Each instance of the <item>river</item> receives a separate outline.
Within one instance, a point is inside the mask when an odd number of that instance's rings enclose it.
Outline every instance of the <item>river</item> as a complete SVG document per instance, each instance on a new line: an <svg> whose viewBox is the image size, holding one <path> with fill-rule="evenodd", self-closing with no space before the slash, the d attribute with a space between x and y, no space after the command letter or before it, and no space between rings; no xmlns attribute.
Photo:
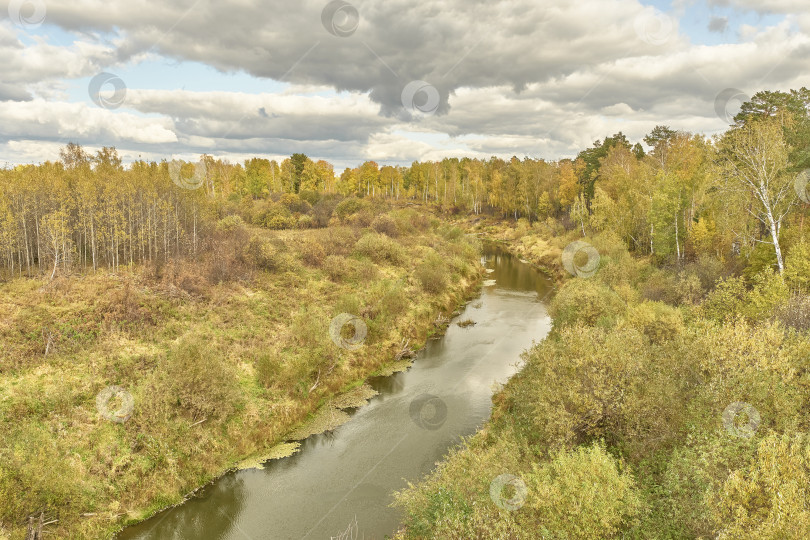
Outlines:
<svg viewBox="0 0 810 540"><path fill-rule="evenodd" d="M309 437L294 456L267 462L264 469L249 469L229 473L199 491L187 501L119 533L118 540L249 540L328 539L339 534L356 520L358 537L365 540L382 539L396 531L402 519L398 509L391 508L392 493L428 474L460 438L475 433L490 415L492 392L519 369L520 353L547 335L551 323L543 301L551 293L551 282L527 264L494 246L486 246L482 260L489 272L480 296L470 301L441 338L430 340L407 372L370 379L369 384L380 393L365 406L351 411L352 419L331 432ZM456 322L473 320L476 324L462 328Z"/></svg>

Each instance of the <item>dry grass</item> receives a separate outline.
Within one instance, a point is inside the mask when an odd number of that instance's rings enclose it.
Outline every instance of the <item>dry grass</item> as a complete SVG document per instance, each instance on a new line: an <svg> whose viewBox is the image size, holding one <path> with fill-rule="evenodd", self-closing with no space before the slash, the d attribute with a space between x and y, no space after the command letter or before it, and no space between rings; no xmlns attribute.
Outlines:
<svg viewBox="0 0 810 540"><path fill-rule="evenodd" d="M396 239L343 226L326 229L276 232L254 229L240 239L240 248L212 271L211 260L54 280L15 279L0 285L0 336L4 349L0 367L0 529L14 538L24 536L25 516L41 507L60 512L59 522L48 527L52 537L106 537L123 525L181 500L184 494L250 457L261 460L326 402L330 421L318 427L333 427L343 414L336 406L358 406L371 396L357 382L386 369L406 341L423 344L432 328L437 306L454 307L477 281L477 256L466 258L465 278L459 270L442 294L428 294L409 276L423 259L426 245L441 253L460 253L456 245L465 239L448 240L423 227L418 223ZM331 319L341 312L357 313L369 327L363 347L354 352L336 347L327 333ZM103 419L96 407L96 394L111 384L131 392L135 405L130 419L120 424ZM370 251L353 254L363 233L388 250L383 258Z"/></svg>

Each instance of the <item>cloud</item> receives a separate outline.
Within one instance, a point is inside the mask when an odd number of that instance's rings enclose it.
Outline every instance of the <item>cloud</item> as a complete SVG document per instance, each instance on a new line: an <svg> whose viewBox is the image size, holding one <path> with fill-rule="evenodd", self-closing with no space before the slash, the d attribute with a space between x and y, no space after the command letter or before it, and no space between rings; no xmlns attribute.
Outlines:
<svg viewBox="0 0 810 540"><path fill-rule="evenodd" d="M726 88L739 88L750 95L758 90L798 88L808 70L810 17L795 10L800 1L708 0L711 5L788 14L771 27L742 26L737 42L710 46L693 44L679 30L679 19L633 0L583 0L565 3L548 0L445 0L429 3L352 1L359 19L321 19L327 1L303 0L292 7L288 2L248 0L230 3L189 0L168 3L150 0L133 3L76 0L48 4L45 29L62 28L56 33L28 34L4 21L0 22L0 54L4 59L4 74L0 89L0 141L74 141L97 146L115 144L133 155L197 155L203 152L224 156L280 156L299 151L340 164L370 159L403 163L439 155L569 157L595 140L621 130L636 140L657 124L710 133L726 126L714 111L714 98ZM224 73L281 81L281 91L254 93L242 88L195 91L162 89L144 73L150 62L175 62L181 79L187 62L200 62ZM80 87L79 103L71 103L70 84L105 71L120 74L128 87L123 105L114 112L94 107ZM413 116L403 105L403 90L416 79L433 86L439 98L435 114ZM727 28L727 18L714 16L708 27L722 34ZM188 79L191 87L206 89L206 81Z"/></svg>
<svg viewBox="0 0 810 540"><path fill-rule="evenodd" d="M708 26L709 31L716 33L721 33L725 32L728 27L729 23L729 17L723 17L713 16L710 20Z"/></svg>
<svg viewBox="0 0 810 540"><path fill-rule="evenodd" d="M39 99L20 103L0 102L0 141L8 141L12 139L34 139L84 142L92 144L97 141L107 141L103 144L109 146L121 142L128 142L148 144L162 144L176 142L177 138L168 120L145 118L127 113L114 113L105 109L93 108L81 103L48 102Z"/></svg>
<svg viewBox="0 0 810 540"><path fill-rule="evenodd" d="M677 37L677 23L632 0L587 0L565 3L524 0L450 0L429 4L398 0L354 3L360 18L356 32L346 37L333 36L320 20L326 2L304 0L291 9L289 3L246 0L237 4L217 2L187 2L167 3L154 0L112 6L103 0L81 0L49 6L47 21L69 30L94 30L117 29L122 39L116 52L120 62L150 51L172 58L206 63L224 71L245 71L255 76L296 83L327 85L338 90L367 92L385 116L409 118L402 105L402 91L410 81L425 80L439 91L438 115L449 111L449 96L460 87L508 84L517 89L633 53L640 48L659 50L672 46Z"/></svg>
<svg viewBox="0 0 810 540"><path fill-rule="evenodd" d="M806 0L708 0L709 7L730 7L742 10L746 10L755 11L759 13L784 14L799 13L806 11L808 5Z"/></svg>

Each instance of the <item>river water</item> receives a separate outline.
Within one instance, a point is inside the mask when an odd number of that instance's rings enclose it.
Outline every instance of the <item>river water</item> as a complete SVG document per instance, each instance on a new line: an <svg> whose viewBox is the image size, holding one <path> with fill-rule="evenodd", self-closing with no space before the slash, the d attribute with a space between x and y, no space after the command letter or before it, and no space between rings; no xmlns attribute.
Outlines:
<svg viewBox="0 0 810 540"><path fill-rule="evenodd" d="M192 499L119 533L118 540L270 540L331 539L356 521L357 537L366 540L383 539L397 530L402 519L399 510L389 507L393 493L429 473L461 436L472 435L489 418L492 392L519 369L520 353L547 335L551 324L543 301L551 291L551 283L532 267L496 247L485 247L482 261L490 271L480 296L468 303L461 314L453 319L444 337L429 341L409 371L371 379L368 383L380 393L366 405L351 412L352 420L330 432L305 439L298 454L266 463L265 468L231 472L199 491ZM455 323L469 319L477 324L463 328Z"/></svg>

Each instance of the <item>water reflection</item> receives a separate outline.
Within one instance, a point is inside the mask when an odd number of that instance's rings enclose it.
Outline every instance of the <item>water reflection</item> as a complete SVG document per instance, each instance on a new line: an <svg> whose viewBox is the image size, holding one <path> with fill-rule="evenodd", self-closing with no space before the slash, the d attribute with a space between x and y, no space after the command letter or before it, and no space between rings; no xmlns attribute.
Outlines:
<svg viewBox="0 0 810 540"><path fill-rule="evenodd" d="M352 413L352 420L327 434L316 435L304 441L300 452L290 457L269 462L264 470L241 471L226 476L204 490L199 497L120 534L119 539L203 538L208 539L276 539L327 538L343 530L357 517L360 535L367 539L389 536L397 529L402 516L390 506L392 492L429 473L461 436L473 434L489 416L493 383L503 383L514 373L522 351L547 334L550 323L541 300L549 289L549 283L529 266L491 246L483 252L495 286L487 287L451 323L444 338L429 341L409 372L374 378L370 383L381 394ZM461 329L455 321L472 319L476 325Z"/></svg>

